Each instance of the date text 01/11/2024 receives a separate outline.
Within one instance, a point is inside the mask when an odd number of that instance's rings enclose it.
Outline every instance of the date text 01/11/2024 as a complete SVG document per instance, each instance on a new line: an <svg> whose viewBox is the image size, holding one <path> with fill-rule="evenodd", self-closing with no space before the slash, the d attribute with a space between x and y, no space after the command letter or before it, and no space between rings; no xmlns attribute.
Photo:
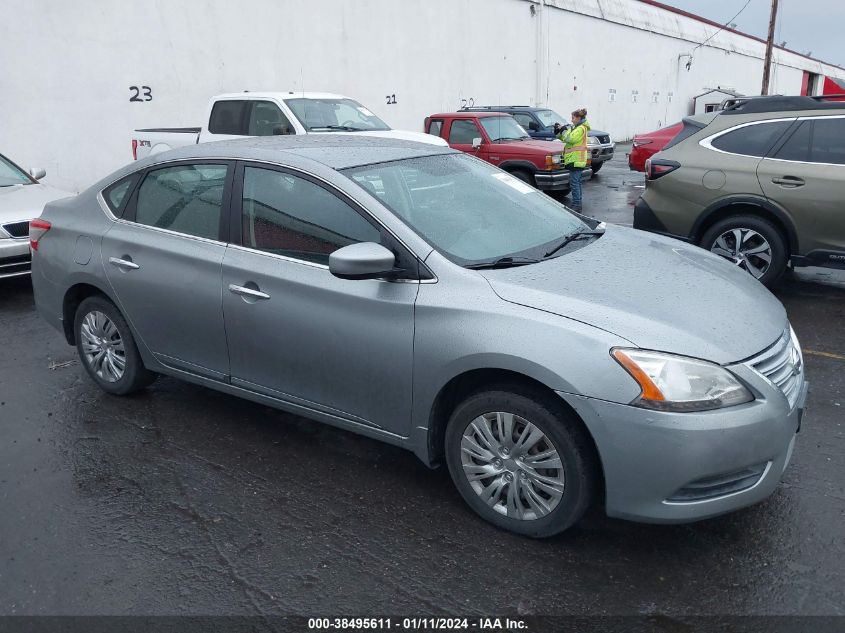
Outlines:
<svg viewBox="0 0 845 633"><path fill-rule="evenodd" d="M408 617L400 619L386 618L368 618L355 617L351 618L308 618L308 630L337 630L344 631L367 630L461 630L509 631L526 629L527 625L525 621L517 619L491 617L474 619L464 618Z"/></svg>

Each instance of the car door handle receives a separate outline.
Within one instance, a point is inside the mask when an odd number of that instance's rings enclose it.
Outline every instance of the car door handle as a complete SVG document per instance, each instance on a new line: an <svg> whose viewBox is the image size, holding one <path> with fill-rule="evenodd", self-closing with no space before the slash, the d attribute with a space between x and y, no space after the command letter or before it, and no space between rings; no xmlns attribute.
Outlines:
<svg viewBox="0 0 845 633"><path fill-rule="evenodd" d="M110 263L122 269L127 270L136 270L140 268L140 266L130 260L123 259L115 257L110 257L109 260Z"/></svg>
<svg viewBox="0 0 845 633"><path fill-rule="evenodd" d="M776 177L772 178L772 183L780 185L790 187L799 187L805 185L805 181L801 178L790 176L785 176L783 177Z"/></svg>
<svg viewBox="0 0 845 633"><path fill-rule="evenodd" d="M259 290L233 284L229 284L228 288L230 292L246 297L259 300L266 300L270 299L270 295Z"/></svg>

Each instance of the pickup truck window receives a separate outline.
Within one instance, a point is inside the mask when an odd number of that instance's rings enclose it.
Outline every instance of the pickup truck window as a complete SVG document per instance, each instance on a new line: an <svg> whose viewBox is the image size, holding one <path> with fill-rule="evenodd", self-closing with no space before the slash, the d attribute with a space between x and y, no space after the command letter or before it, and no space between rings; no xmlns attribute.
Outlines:
<svg viewBox="0 0 845 633"><path fill-rule="evenodd" d="M183 164L151 171L145 177L138 190L134 221L143 225L171 230L193 236L215 240L219 239L223 191L227 173L227 166L218 164Z"/></svg>
<svg viewBox="0 0 845 633"><path fill-rule="evenodd" d="M443 120L439 120L435 119L430 121L428 133L435 136L440 137L442 132Z"/></svg>
<svg viewBox="0 0 845 633"><path fill-rule="evenodd" d="M448 140L449 144L455 144L472 145L474 138L483 137L474 120L467 120L459 119L452 121Z"/></svg>
<svg viewBox="0 0 845 633"><path fill-rule="evenodd" d="M0 156L0 187L10 186L18 184L32 184L34 181L14 164L3 156Z"/></svg>
<svg viewBox="0 0 845 633"><path fill-rule="evenodd" d="M268 101L253 101L251 105L247 134L250 136L262 136L295 134L295 130L287 118L276 104Z"/></svg>
<svg viewBox="0 0 845 633"><path fill-rule="evenodd" d="M244 121L247 108L251 102L244 100L222 100L216 102L212 108L208 129L211 134L242 135L246 135Z"/></svg>
<svg viewBox="0 0 845 633"><path fill-rule="evenodd" d="M530 138L528 135L512 116L497 116L495 117L482 117L480 121L491 141L496 142L508 140L518 140Z"/></svg>
<svg viewBox="0 0 845 633"><path fill-rule="evenodd" d="M338 99L292 98L284 101L309 132L358 131L390 130L389 126L358 102L351 99Z"/></svg>

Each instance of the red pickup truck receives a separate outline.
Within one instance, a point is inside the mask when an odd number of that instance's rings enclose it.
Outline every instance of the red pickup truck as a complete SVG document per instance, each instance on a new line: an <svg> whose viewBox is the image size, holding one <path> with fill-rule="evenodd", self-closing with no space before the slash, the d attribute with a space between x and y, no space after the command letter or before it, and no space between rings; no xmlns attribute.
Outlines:
<svg viewBox="0 0 845 633"><path fill-rule="evenodd" d="M511 115L493 112L455 112L435 114L425 118L424 131L447 141L450 147L463 151L495 165L541 190L566 195L569 191L569 173L562 166L563 145L558 141L533 140ZM589 180L593 171L588 167L584 172L584 178Z"/></svg>

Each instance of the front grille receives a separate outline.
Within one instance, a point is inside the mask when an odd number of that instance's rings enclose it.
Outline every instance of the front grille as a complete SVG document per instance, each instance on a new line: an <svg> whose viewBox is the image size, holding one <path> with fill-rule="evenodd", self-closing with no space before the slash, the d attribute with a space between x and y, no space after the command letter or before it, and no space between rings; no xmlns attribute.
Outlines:
<svg viewBox="0 0 845 633"><path fill-rule="evenodd" d="M28 237L29 231L29 221L23 221L21 222L10 223L2 225L3 230L13 238L24 238Z"/></svg>
<svg viewBox="0 0 845 633"><path fill-rule="evenodd" d="M766 471L769 461L760 464L735 471L693 481L677 491L670 497L665 500L670 503L687 503L712 499L749 489L757 484Z"/></svg>
<svg viewBox="0 0 845 633"><path fill-rule="evenodd" d="M609 135L597 135L598 141L602 144L606 144L610 142L610 138Z"/></svg>
<svg viewBox="0 0 845 633"><path fill-rule="evenodd" d="M750 366L783 392L789 402L790 408L794 407L800 394L804 379L803 372L803 365L800 352L793 343L789 331L786 331L776 343L759 355L748 362Z"/></svg>
<svg viewBox="0 0 845 633"><path fill-rule="evenodd" d="M19 256L4 258L0 258L0 278L21 275L28 273L31 268L31 259L30 255L21 255Z"/></svg>

